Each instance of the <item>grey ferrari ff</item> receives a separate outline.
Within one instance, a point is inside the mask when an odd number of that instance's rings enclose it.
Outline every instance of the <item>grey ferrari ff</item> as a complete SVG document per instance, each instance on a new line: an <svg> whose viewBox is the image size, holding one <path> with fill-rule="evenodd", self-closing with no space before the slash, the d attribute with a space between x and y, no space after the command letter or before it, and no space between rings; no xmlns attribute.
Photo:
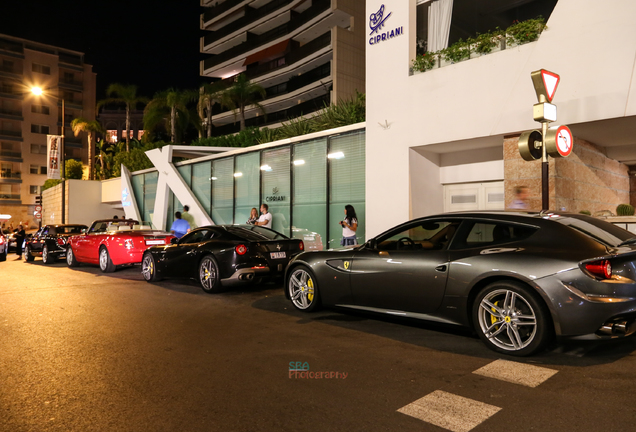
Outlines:
<svg viewBox="0 0 636 432"><path fill-rule="evenodd" d="M297 309L309 312L322 305L348 308L472 327L489 348L502 353L518 356L530 355L544 349L553 336L587 339L624 337L636 332L636 237L628 231L596 218L580 214L548 212L534 213L501 211L449 213L412 220L391 229L359 246L340 250L303 252L291 260L286 270L285 294Z"/></svg>

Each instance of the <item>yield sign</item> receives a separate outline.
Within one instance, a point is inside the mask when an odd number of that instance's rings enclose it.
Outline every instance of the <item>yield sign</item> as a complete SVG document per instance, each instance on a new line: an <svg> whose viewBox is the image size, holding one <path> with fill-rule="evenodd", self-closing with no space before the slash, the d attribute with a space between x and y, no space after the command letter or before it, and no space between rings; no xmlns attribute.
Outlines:
<svg viewBox="0 0 636 432"><path fill-rule="evenodd" d="M546 101L551 102L554 96L560 80L560 76L557 74L543 69L532 72L531 76L539 102L544 102ZM544 100L541 100L543 96Z"/></svg>

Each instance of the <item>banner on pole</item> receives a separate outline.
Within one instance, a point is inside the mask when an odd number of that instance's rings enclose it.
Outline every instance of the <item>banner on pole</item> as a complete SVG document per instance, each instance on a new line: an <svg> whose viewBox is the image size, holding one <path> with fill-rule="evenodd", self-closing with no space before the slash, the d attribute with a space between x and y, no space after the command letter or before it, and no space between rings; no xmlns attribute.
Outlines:
<svg viewBox="0 0 636 432"><path fill-rule="evenodd" d="M47 135L47 179L60 179L60 166L59 166L61 159L61 141L62 137L58 135Z"/></svg>

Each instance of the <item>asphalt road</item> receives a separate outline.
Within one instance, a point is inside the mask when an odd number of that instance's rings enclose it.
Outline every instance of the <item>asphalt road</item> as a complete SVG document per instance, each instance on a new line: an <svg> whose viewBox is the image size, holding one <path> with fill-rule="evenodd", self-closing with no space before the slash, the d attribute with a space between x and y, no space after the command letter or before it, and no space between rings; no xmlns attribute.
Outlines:
<svg viewBox="0 0 636 432"><path fill-rule="evenodd" d="M142 280L138 266L105 276L95 267L67 268L64 262L45 267L40 259L28 264L11 257L0 265L0 431L445 431L632 431L636 422L633 394L636 381L636 338L610 343L568 343L529 359L505 358L491 351L468 332L450 327L330 310L309 314L298 313L285 299L280 286L271 285L243 288L217 295L207 295L193 282L164 281L151 285ZM295 377L290 368L302 370Z"/></svg>

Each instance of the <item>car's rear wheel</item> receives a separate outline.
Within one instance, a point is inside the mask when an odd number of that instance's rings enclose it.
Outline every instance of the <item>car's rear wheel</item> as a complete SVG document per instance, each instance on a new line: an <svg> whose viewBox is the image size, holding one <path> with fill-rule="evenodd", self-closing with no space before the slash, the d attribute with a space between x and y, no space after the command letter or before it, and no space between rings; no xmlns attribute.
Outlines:
<svg viewBox="0 0 636 432"><path fill-rule="evenodd" d="M304 266L294 267L287 279L287 285L288 293L293 305L298 309L306 312L310 312L316 310L320 307L320 301L318 288L316 279L308 268Z"/></svg>
<svg viewBox="0 0 636 432"><path fill-rule="evenodd" d="M66 261L68 266L71 267L78 267L80 263L79 262L76 258L73 250L71 246L70 245L67 249L66 256Z"/></svg>
<svg viewBox="0 0 636 432"><path fill-rule="evenodd" d="M102 272L107 273L115 271L115 267L112 262L109 255L107 248L105 246L101 246L99 253L99 267Z"/></svg>
<svg viewBox="0 0 636 432"><path fill-rule="evenodd" d="M199 279L202 289L207 293L217 293L223 290L221 283L218 265L213 256L207 254L201 261L199 265Z"/></svg>
<svg viewBox="0 0 636 432"><path fill-rule="evenodd" d="M44 264L49 264L53 262L53 260L50 254L49 253L48 248L46 245L43 247L42 254L42 259Z"/></svg>
<svg viewBox="0 0 636 432"><path fill-rule="evenodd" d="M27 245L24 249L23 254L24 260L27 262L31 262L34 260L34 256L31 253L30 247Z"/></svg>
<svg viewBox="0 0 636 432"><path fill-rule="evenodd" d="M482 289L477 296L473 306L473 320L475 328L481 338L489 348L501 353L517 356L527 356L544 349L551 338L553 333L552 323L546 306L536 293L532 292L530 288L520 283L512 281L499 281L491 284Z"/></svg>
<svg viewBox="0 0 636 432"><path fill-rule="evenodd" d="M151 282L160 280L159 276L157 272L156 264L153 255L148 252L144 254L142 262L142 269L141 271L144 278L147 282Z"/></svg>

